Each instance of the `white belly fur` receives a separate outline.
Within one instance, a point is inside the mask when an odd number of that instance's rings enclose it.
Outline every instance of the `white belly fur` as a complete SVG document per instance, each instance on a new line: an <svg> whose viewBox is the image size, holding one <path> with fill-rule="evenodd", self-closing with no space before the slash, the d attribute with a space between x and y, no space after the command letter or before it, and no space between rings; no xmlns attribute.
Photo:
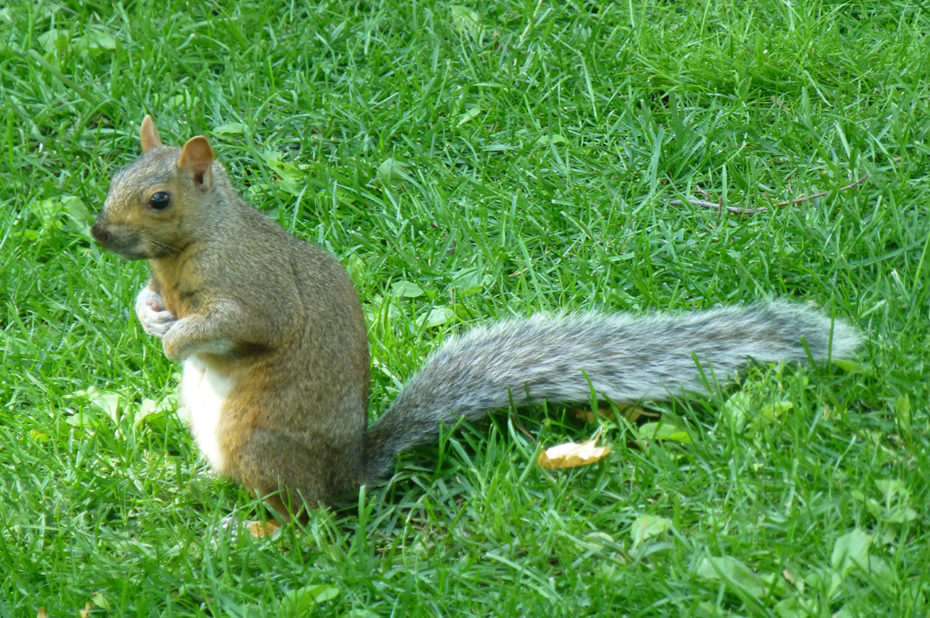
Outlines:
<svg viewBox="0 0 930 618"><path fill-rule="evenodd" d="M217 432L225 401L233 387L233 380L210 369L195 356L190 356L184 361L180 389L180 397L181 413L187 418L194 438L200 450L216 471L222 474L225 463L220 447Z"/></svg>

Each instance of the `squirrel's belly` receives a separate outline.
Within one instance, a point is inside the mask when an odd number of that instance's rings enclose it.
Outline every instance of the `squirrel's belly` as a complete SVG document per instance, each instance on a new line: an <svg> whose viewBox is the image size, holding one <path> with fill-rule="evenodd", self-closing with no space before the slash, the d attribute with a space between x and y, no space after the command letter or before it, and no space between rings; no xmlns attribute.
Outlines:
<svg viewBox="0 0 930 618"><path fill-rule="evenodd" d="M187 418L194 438L200 450L217 472L222 474L226 463L219 444L218 429L224 404L233 386L233 380L209 368L194 355L184 361L180 389L180 401L182 412Z"/></svg>

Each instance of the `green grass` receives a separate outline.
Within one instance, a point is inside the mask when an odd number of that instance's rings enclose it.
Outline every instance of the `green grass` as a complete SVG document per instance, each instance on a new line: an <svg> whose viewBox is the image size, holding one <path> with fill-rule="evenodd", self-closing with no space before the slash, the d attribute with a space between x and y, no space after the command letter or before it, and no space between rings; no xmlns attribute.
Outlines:
<svg viewBox="0 0 930 618"><path fill-rule="evenodd" d="M634 615L925 616L929 611L930 406L927 353L930 348L930 148L930 15L917 0L804 1L500 1L454 5L437 2L203 3L12 1L0 9L0 283L5 299L0 316L0 616L72 615L90 602L95 615ZM436 448L405 456L388 488L369 488L353 509L315 513L305 526L288 526L275 541L215 532L223 516L264 517L261 506L234 486L210 476L174 412L177 369L136 323L131 306L147 266L126 263L90 244L86 233L113 171L138 155L138 122L152 112L167 143L206 133L249 201L347 263L364 302L373 356L372 415L383 411L402 383L445 335L490 319L554 309L684 310L778 296L813 302L861 327L869 336L857 368L753 367L738 384L703 400L660 408L691 441L642 439L641 428L610 422L603 438L614 450L602 464L550 473L534 464L540 447L596 433L556 407L457 431ZM767 206L822 191L826 197L745 217L672 201L699 197L737 207Z"/></svg>

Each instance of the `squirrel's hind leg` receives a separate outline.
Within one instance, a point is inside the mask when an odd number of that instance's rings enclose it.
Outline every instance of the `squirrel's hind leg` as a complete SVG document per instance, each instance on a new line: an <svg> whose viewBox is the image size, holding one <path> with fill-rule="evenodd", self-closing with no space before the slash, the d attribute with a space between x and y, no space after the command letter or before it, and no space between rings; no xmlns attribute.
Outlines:
<svg viewBox="0 0 930 618"><path fill-rule="evenodd" d="M343 481L347 476L344 470L334 469L334 462L348 461L343 453L315 452L293 438L273 431L256 429L242 446L237 479L248 489L264 499L283 522L293 518L304 521L308 509L314 509L328 504L345 493L356 489L351 483Z"/></svg>

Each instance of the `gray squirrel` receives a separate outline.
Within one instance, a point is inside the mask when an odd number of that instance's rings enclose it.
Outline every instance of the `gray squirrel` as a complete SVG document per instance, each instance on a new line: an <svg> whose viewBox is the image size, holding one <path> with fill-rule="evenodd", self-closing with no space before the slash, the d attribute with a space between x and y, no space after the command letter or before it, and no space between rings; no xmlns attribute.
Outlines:
<svg viewBox="0 0 930 618"><path fill-rule="evenodd" d="M513 319L474 329L443 344L404 387L388 411L367 428L370 351L359 298L343 266L326 251L294 237L239 197L205 137L193 137L181 148L163 146L153 120L147 115L141 126L142 157L114 175L103 207L90 230L98 244L130 260L148 259L152 277L136 299L136 311L146 333L160 338L167 358L183 362L180 397L197 444L214 469L263 497L280 518L333 502L365 485L390 477L398 451L437 440L441 426L486 418L489 411L539 402L574 403L590 401L591 395L617 402L658 400L706 390L695 359L721 380L731 376L751 358L765 362L852 357L861 340L857 329L802 305L774 302L678 314L633 315L586 313Z"/></svg>

